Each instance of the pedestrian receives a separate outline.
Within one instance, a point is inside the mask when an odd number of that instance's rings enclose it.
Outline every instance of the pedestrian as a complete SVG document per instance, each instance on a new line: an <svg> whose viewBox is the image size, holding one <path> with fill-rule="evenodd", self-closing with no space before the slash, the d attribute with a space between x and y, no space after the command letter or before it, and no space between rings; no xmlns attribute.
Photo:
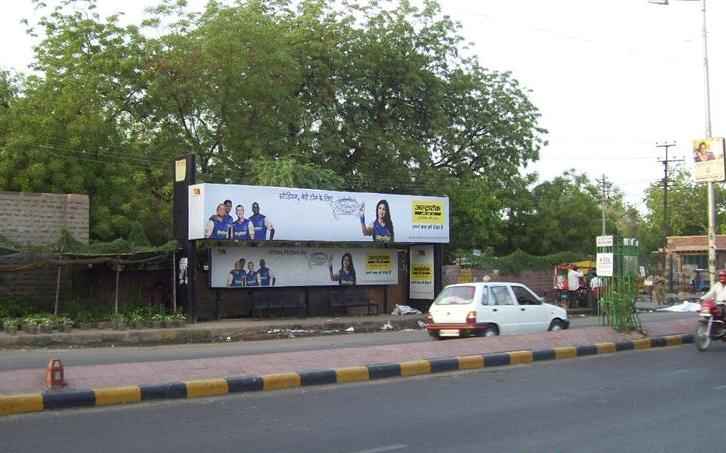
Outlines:
<svg viewBox="0 0 726 453"><path fill-rule="evenodd" d="M657 305L666 305L666 293L665 291L666 279L659 270L653 279L653 292Z"/></svg>
<svg viewBox="0 0 726 453"><path fill-rule="evenodd" d="M589 282L592 296L593 303L596 304L600 296L602 285L601 279L597 275L597 273L593 271L592 276Z"/></svg>
<svg viewBox="0 0 726 453"><path fill-rule="evenodd" d="M567 275L568 281L568 286L569 300L570 308L577 308L577 301L580 285L580 280L585 275L580 271L578 266L573 264L569 270Z"/></svg>

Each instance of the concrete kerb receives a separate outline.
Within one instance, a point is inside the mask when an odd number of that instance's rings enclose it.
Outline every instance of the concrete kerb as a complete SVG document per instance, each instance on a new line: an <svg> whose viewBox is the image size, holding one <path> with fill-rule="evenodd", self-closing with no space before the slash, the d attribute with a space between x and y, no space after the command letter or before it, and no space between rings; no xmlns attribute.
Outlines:
<svg viewBox="0 0 726 453"><path fill-rule="evenodd" d="M533 351L529 350L458 357L427 359L406 362L377 364L316 371L281 373L253 376L232 377L191 381L120 387L99 388L87 390L53 391L32 394L0 395L0 415L6 415L53 410L123 404L173 399L207 397L227 394L274 390L319 385L336 384L464 370L524 364L541 361L566 359L619 352L681 345L693 342L693 334L682 334L571 347L561 347Z"/></svg>

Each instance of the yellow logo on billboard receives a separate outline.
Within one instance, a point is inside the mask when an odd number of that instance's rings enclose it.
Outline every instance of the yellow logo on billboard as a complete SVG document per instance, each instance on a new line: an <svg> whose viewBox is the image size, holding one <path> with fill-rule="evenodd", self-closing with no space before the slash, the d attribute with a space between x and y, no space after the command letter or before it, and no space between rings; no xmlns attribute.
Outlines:
<svg viewBox="0 0 726 453"><path fill-rule="evenodd" d="M412 200L412 219L413 223L424 224L444 224L444 202L440 201L434 201Z"/></svg>
<svg viewBox="0 0 726 453"><path fill-rule="evenodd" d="M412 281L433 281L433 269L432 265L428 264L416 264L411 266L411 275L410 277Z"/></svg>
<svg viewBox="0 0 726 453"><path fill-rule="evenodd" d="M393 262L392 255L388 253L366 253L366 270L371 271L391 271Z"/></svg>

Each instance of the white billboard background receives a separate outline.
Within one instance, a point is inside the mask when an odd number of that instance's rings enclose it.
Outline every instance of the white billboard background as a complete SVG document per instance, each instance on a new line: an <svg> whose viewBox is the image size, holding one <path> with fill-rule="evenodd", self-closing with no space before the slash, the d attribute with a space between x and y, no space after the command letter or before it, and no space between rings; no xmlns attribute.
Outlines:
<svg viewBox="0 0 726 453"><path fill-rule="evenodd" d="M233 204L231 215L235 217L235 207L240 204L244 207L246 219L252 216L251 204L256 201L260 206L260 214L265 215L275 229L274 241L373 242L372 236L363 236L359 214L360 207L364 206L366 226L374 221L376 206L380 200L386 200L390 208L391 220L394 227L394 241L398 243L449 243L449 200L445 197L437 197L329 191L320 190L220 184L197 184L189 187L189 240L203 239L205 227L209 218L215 214L217 205L229 199Z"/></svg>
<svg viewBox="0 0 726 453"><path fill-rule="evenodd" d="M234 269L235 262L242 258L246 260L245 269L251 260L254 264L255 271L260 270L259 259L265 259L265 266L271 270L276 280L274 286L339 286L338 282L330 279L329 263L332 264L333 272L338 272L341 267L341 259L346 252L351 254L356 276L356 285L394 285L398 283L398 259L397 250L376 248L313 248L281 247L277 248L265 247L216 247L211 249L211 285L214 289L227 287L227 281L230 271Z"/></svg>
<svg viewBox="0 0 726 453"><path fill-rule="evenodd" d="M434 300L434 245L422 245L420 246L411 246L409 252L410 261L409 274L409 290L411 299Z"/></svg>

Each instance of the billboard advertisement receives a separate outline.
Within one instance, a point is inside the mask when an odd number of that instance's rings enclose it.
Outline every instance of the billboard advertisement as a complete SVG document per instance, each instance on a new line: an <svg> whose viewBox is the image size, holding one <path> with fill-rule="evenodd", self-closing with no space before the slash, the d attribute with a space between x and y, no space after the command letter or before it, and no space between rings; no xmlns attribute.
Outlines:
<svg viewBox="0 0 726 453"><path fill-rule="evenodd" d="M434 245L421 245L419 246L411 246L409 252L410 259L409 278L409 297L412 299L434 300Z"/></svg>
<svg viewBox="0 0 726 453"><path fill-rule="evenodd" d="M292 241L410 243L449 243L449 200L445 197L436 197L347 192L258 186L215 184L198 184L189 186L189 239L244 240L264 241L269 240Z"/></svg>
<svg viewBox="0 0 726 453"><path fill-rule="evenodd" d="M726 180L726 160L724 157L724 138L719 137L694 140L693 144L694 176L696 182L720 182Z"/></svg>
<svg viewBox="0 0 726 453"><path fill-rule="evenodd" d="M307 286L384 285L394 285L398 283L398 258L397 251L393 249L369 248L352 248L254 247L213 247L211 251L211 287L216 288L231 288Z"/></svg>

